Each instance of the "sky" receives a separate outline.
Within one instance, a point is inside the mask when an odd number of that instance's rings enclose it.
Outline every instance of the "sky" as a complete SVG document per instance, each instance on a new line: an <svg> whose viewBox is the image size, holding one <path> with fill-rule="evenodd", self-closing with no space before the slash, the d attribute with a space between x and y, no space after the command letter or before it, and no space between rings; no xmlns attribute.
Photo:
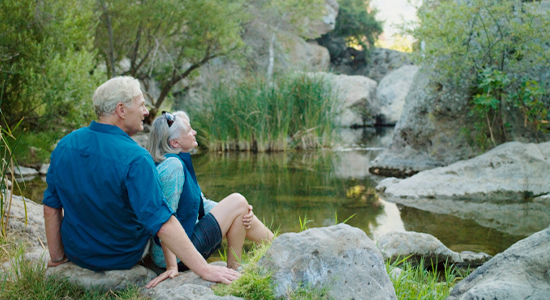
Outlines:
<svg viewBox="0 0 550 300"><path fill-rule="evenodd" d="M416 9L406 0L371 0L370 2L371 7L376 8L379 10L377 17L378 20L386 20L384 27L384 35L386 39L390 38L396 31L396 29L392 27L397 24L401 24L403 19L410 21L416 19ZM417 0L413 2L419 3L420 1Z"/></svg>

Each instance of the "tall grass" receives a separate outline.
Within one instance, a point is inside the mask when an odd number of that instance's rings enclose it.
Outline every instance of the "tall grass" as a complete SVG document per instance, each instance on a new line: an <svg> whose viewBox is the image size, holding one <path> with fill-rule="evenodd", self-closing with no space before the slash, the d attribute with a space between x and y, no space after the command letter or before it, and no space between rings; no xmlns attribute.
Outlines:
<svg viewBox="0 0 550 300"><path fill-rule="evenodd" d="M187 109L190 113L194 127L199 132L198 137L201 144L212 150L234 150L263 152L268 151L282 151L294 148L308 149L330 146L338 105L337 98L330 83L319 76L313 77L306 74L294 74L289 76L275 78L270 84L264 78L254 77L244 80L222 83L210 87L205 93L201 104L192 106Z"/></svg>

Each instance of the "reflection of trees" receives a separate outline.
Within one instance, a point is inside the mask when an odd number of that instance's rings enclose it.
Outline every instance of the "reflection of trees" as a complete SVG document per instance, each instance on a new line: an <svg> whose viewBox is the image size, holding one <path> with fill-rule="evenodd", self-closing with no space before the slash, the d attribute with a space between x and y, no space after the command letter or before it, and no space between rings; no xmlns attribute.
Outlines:
<svg viewBox="0 0 550 300"><path fill-rule="evenodd" d="M405 225L405 230L431 234L436 237L444 244L452 250L457 251L470 251L485 252L491 255L504 251L512 244L525 237L525 236L512 235L493 229L481 226L473 220L466 220L453 216L434 213L405 206L400 206L401 218Z"/></svg>
<svg viewBox="0 0 550 300"><path fill-rule="evenodd" d="M281 232L298 231L300 226L297 218L307 216L309 228L333 225L336 217L340 223L355 213L357 215L346 223L360 228L368 232L370 224L374 224L377 215L382 211L374 194L374 183L368 180L343 179L334 177L333 163L334 153L327 151L310 151L290 153L210 153L194 159L201 187L206 196L217 201L233 192L240 192L251 202L258 217L265 220L268 224L273 220L274 229L280 225ZM345 192L356 186L363 186L360 192L347 197Z"/></svg>

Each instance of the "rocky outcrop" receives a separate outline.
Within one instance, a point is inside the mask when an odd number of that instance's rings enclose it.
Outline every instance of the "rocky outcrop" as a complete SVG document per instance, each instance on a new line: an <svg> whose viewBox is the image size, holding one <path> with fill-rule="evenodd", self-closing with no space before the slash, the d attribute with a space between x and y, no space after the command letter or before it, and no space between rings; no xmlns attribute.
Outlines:
<svg viewBox="0 0 550 300"><path fill-rule="evenodd" d="M405 65L387 74L379 83L377 88L376 95L380 108L380 121L376 122L380 125L395 125L401 116L405 102L405 98L409 91L414 78L419 68L413 65Z"/></svg>
<svg viewBox="0 0 550 300"><path fill-rule="evenodd" d="M304 38L309 39L314 39L333 30L335 27L339 9L339 3L335 0L325 0L325 9L324 14L321 20L304 20L303 23L307 24L307 29L303 36Z"/></svg>
<svg viewBox="0 0 550 300"><path fill-rule="evenodd" d="M280 296L301 286L308 286L319 289L324 288L328 289L329 297L335 299L397 299L393 286L387 274L382 256L376 246L363 231L344 224L334 226L310 229L300 233L289 233L283 234L275 239L264 257L257 264L266 272L272 272L272 282L275 287L275 296Z"/></svg>
<svg viewBox="0 0 550 300"><path fill-rule="evenodd" d="M470 160L457 162L451 165L422 172L406 179L388 178L380 182L376 188L382 198L389 201L437 213L454 215L466 219L473 219L481 225L517 235L527 235L546 227L550 222L550 202L547 197L532 197L550 194L550 175L547 171L550 167L550 142L539 144L525 144L517 142L511 142L502 145L482 155Z"/></svg>
<svg viewBox="0 0 550 300"><path fill-rule="evenodd" d="M421 69L415 75L410 90L405 99L405 105L400 118L395 127L393 140L389 148L377 157L371 164L370 172L378 175L403 177L412 175L418 172L450 164L462 159L470 158L475 155L475 150L470 146L466 137L461 131L464 125L475 123L468 114L467 103L468 97L467 93L455 91L437 84L430 79L428 74Z"/></svg>
<svg viewBox="0 0 550 300"><path fill-rule="evenodd" d="M550 227L516 243L484 264L455 286L447 300L493 299L504 300L533 299L550 299Z"/></svg>
<svg viewBox="0 0 550 300"><path fill-rule="evenodd" d="M153 271L142 266L138 265L129 270L115 270L99 272L95 272L78 266L71 262L60 265L60 266L48 268L45 273L46 278L52 277L65 278L70 282L88 289L121 290L126 289L132 286L143 286L157 276Z"/></svg>

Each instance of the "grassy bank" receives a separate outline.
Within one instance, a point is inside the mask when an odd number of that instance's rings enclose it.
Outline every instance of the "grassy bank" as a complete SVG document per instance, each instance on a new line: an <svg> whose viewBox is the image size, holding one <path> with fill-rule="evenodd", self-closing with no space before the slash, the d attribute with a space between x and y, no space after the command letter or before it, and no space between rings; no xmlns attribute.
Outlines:
<svg viewBox="0 0 550 300"><path fill-rule="evenodd" d="M202 145L212 150L278 151L298 148L303 149L326 147L330 145L332 138L331 134L335 126L335 117L338 110L336 96L331 85L321 77L311 77L304 74L296 74L291 76L279 77L269 84L264 78L249 78L236 82L218 83L210 88L203 96L203 102L186 108L190 113L194 128L199 132L198 137Z"/></svg>

